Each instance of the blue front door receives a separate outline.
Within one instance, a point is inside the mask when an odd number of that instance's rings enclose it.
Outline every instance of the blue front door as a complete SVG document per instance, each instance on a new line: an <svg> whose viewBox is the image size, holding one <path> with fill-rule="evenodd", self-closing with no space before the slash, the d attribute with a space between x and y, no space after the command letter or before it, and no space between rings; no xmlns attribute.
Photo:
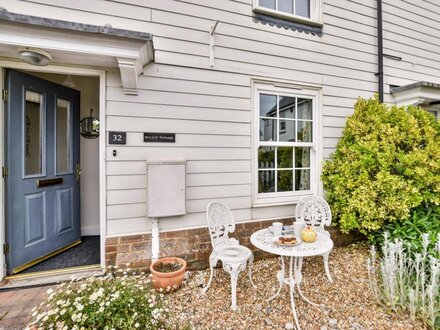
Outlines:
<svg viewBox="0 0 440 330"><path fill-rule="evenodd" d="M9 173L6 179L6 196L7 200L6 217L6 238L9 245L9 252L7 256L7 270L9 274L17 273L53 254L80 241L79 156L79 129L80 95L78 91L14 70L7 70L6 75L6 87L9 92L6 117L6 156Z"/></svg>

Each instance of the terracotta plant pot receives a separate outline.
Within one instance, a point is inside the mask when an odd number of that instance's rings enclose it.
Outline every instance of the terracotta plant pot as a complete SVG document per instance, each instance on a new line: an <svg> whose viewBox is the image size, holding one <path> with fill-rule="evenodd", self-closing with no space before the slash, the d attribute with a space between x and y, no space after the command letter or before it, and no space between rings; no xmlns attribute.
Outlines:
<svg viewBox="0 0 440 330"><path fill-rule="evenodd" d="M183 276L186 270L186 261L180 258L176 257L166 257L158 260L154 262L150 265L150 271L152 275L152 281L154 289L158 289L162 288L166 291L174 290L180 287L183 280ZM159 263L168 264L177 263L182 266L179 270L171 272L160 272L154 269Z"/></svg>

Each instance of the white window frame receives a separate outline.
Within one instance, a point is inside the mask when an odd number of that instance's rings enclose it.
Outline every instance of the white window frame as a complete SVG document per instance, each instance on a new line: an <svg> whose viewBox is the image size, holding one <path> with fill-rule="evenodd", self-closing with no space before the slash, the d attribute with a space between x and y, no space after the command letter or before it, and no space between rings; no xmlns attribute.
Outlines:
<svg viewBox="0 0 440 330"><path fill-rule="evenodd" d="M264 14L275 17L275 18L287 20L304 24L309 25L316 26L320 27L323 26L322 15L322 0L310 0L310 18L305 17L303 16L295 15L261 6L259 4L259 0L253 0L253 11L259 13Z"/></svg>
<svg viewBox="0 0 440 330"><path fill-rule="evenodd" d="M252 161L252 202L254 207L273 205L283 205L296 203L305 196L312 195L323 195L322 183L320 179L322 157L323 153L322 148L322 114L320 106L321 102L321 90L319 86L306 86L295 84L288 84L255 80L253 83L253 116ZM313 122L312 126L313 134L311 143L299 142L295 143L296 147L305 146L311 146L310 161L310 190L292 191L286 192L258 193L258 147L270 144L266 141L260 141L259 132L259 94L273 94L278 95L312 99ZM292 146L291 142L276 142L276 146Z"/></svg>

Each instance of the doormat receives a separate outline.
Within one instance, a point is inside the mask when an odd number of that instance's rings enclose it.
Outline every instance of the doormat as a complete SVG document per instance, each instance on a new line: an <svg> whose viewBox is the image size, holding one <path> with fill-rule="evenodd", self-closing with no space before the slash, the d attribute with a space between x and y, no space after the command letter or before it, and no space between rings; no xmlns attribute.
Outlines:
<svg viewBox="0 0 440 330"><path fill-rule="evenodd" d="M98 264L100 263L100 236L84 236L80 238L83 242L61 253L43 261L19 273L21 274L52 270Z"/></svg>

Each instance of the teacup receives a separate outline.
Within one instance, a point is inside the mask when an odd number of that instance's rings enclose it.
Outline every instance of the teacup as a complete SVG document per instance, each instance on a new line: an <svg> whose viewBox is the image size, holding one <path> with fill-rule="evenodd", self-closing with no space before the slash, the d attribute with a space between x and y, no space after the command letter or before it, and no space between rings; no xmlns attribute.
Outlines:
<svg viewBox="0 0 440 330"><path fill-rule="evenodd" d="M282 233L283 223L281 222L273 222L272 224L273 232L274 236L280 236Z"/></svg>
<svg viewBox="0 0 440 330"><path fill-rule="evenodd" d="M305 226L305 223L301 221L295 221L293 224L295 235L299 240L301 237L301 232Z"/></svg>

